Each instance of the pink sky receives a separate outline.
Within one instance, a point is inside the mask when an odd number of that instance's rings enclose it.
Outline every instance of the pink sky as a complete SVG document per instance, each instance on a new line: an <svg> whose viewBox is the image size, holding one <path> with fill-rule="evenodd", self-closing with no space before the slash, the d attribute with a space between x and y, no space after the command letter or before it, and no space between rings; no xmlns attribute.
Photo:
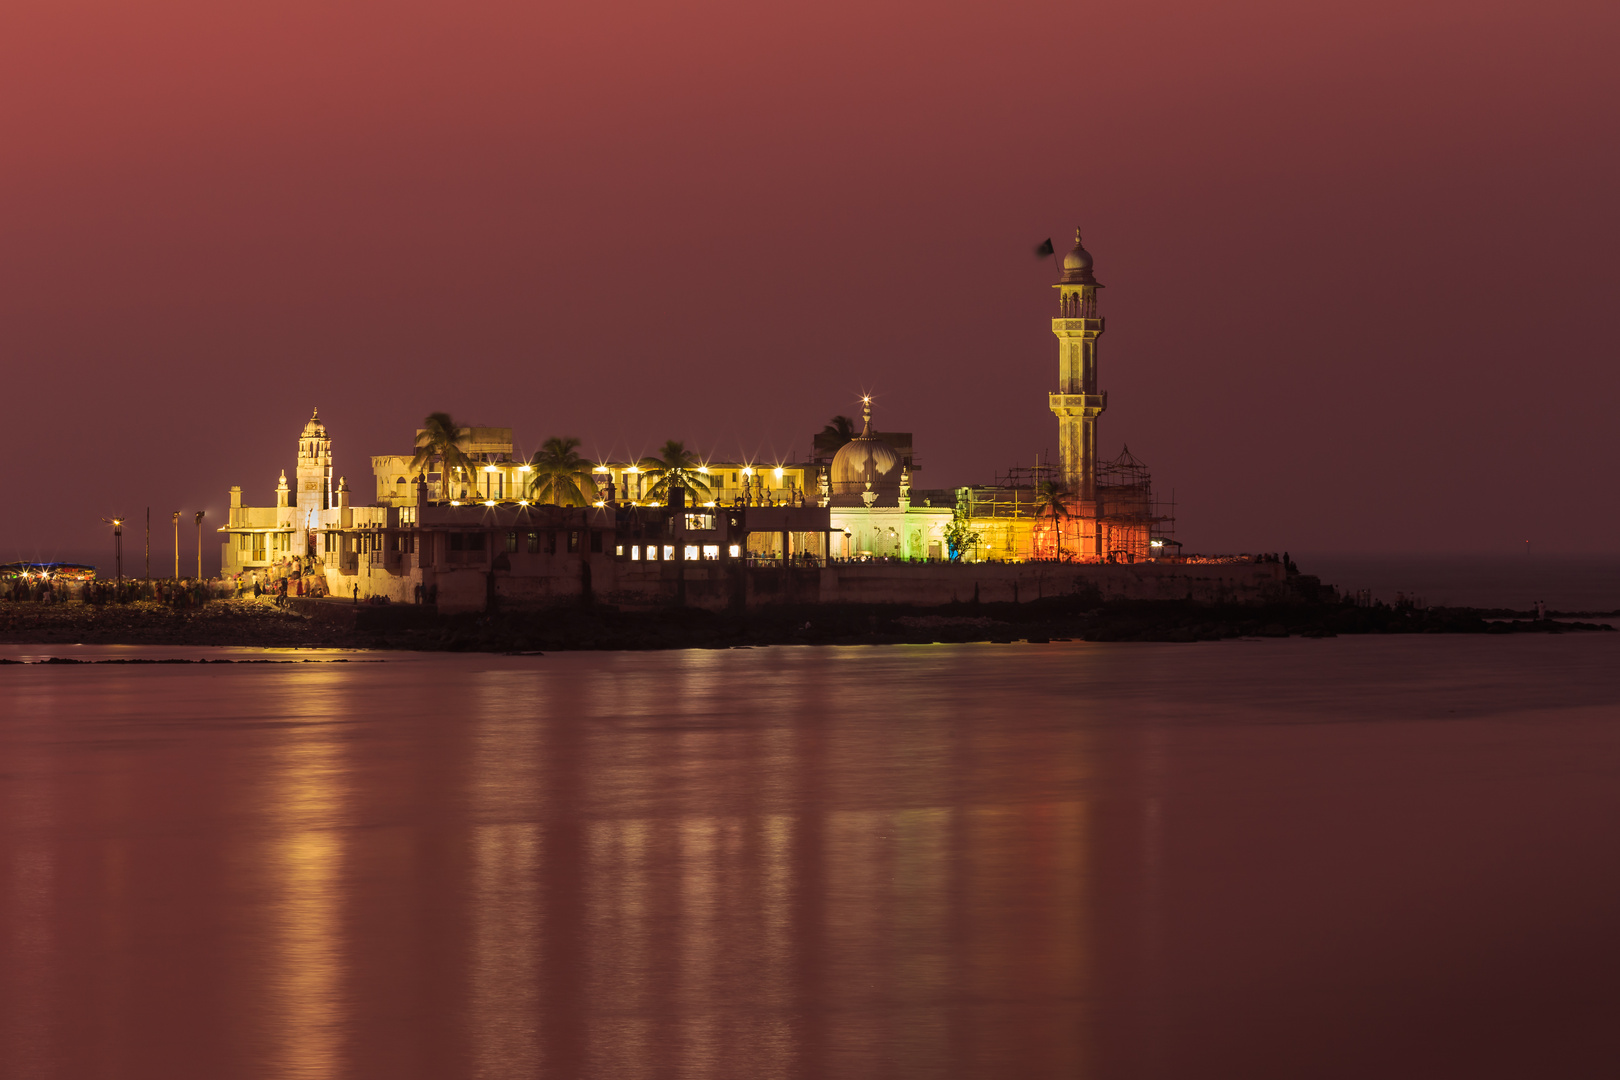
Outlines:
<svg viewBox="0 0 1620 1080"><path fill-rule="evenodd" d="M0 518L0 558L110 555L101 516L204 508L218 525L231 483L264 504L313 405L330 425L340 473L367 492L370 454L403 452L426 411L514 429L521 448L567 433L602 455L637 455L674 436L720 456L803 457L812 432L871 390L881 427L915 432L925 488L971 483L1055 449L1052 267L1030 249L1083 223L1104 290L1104 451L1128 444L1176 499L1188 550L1474 551L1615 549L1615 330L1620 12L1613 3L744 4L87 3L15 0L0 8L0 347L17 492Z"/></svg>

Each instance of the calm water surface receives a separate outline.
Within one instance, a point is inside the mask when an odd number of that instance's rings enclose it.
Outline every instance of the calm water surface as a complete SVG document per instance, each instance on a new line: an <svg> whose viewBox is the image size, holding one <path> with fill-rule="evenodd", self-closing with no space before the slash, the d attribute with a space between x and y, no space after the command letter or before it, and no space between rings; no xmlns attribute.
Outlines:
<svg viewBox="0 0 1620 1080"><path fill-rule="evenodd" d="M1620 1067L1620 634L1558 637L1287 640L1171 645L983 645L501 657L381 655L382 663L193 667L0 667L0 1072L9 1077L1609 1077ZM83 658L141 650L72 649Z"/></svg>

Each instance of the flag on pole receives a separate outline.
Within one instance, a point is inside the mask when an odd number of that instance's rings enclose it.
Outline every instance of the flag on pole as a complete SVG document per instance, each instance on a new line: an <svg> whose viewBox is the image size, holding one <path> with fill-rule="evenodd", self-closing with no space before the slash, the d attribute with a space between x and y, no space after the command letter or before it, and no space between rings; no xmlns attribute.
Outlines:
<svg viewBox="0 0 1620 1080"><path fill-rule="evenodd" d="M1056 254L1052 239L1048 238L1035 248L1035 253L1038 258L1042 258Z"/></svg>

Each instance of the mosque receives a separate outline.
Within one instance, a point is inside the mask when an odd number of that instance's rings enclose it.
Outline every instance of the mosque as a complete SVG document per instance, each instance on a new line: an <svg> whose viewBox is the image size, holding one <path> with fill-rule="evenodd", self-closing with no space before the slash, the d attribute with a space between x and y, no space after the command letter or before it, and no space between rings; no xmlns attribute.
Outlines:
<svg viewBox="0 0 1620 1080"><path fill-rule="evenodd" d="M591 507L538 506L530 498L532 465L515 454L511 428L461 427L456 443L465 464L450 466L435 458L424 472L412 476L412 453L371 457L375 497L357 504L344 477L334 477L331 437L316 412L299 437L293 481L281 472L274 506L245 506L240 487L232 487L229 519L223 528L223 573L295 574L302 588L342 595L383 595L399 601L437 593L465 570L478 572L477 594L492 601L504 591L533 599L570 594L581 558L601 564L583 575L588 588L615 590L669 562L712 563L716 581L733 566L826 567L856 563L1132 563L1163 560L1178 546L1166 535L1170 517L1157 513L1147 469L1127 452L1109 461L1099 459L1098 423L1108 398L1099 388L1099 343L1104 330L1092 257L1077 235L1062 263L1057 289L1058 380L1047 404L1057 421L1059 460L1029 469L1010 469L989 486L915 490L912 435L875 430L870 399L862 399L861 431L844 441L816 436L808 461L768 464L713 460L698 467L708 498L676 488L660 504L639 462L605 460L590 467L598 497ZM690 575L683 569L674 576L684 596Z"/></svg>

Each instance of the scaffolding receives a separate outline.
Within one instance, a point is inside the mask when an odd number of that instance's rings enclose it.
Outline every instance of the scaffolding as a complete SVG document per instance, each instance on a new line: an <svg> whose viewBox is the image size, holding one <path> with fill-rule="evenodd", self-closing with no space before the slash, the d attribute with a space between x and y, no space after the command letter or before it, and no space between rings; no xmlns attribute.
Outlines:
<svg viewBox="0 0 1620 1080"><path fill-rule="evenodd" d="M1107 561L1134 561L1159 558L1174 558L1181 544L1173 538L1175 530L1174 497L1166 504L1154 499L1149 467L1130 452L1127 444L1117 458L1099 463L1097 470L1097 495L1096 518L1099 537L1098 550Z"/></svg>
<svg viewBox="0 0 1620 1080"><path fill-rule="evenodd" d="M1173 495L1167 504L1154 498L1149 467L1126 448L1115 458L1097 464L1095 503L1081 503L1072 492L1068 510L1058 512L1069 523L1058 524L1051 508L1041 505L1044 484L1061 482L1061 471L1055 462L1039 462L1032 466L1014 466L994 475L992 484L963 488L961 496L965 512L986 535L986 547L1003 557L1073 559L1129 562L1178 557L1180 543L1175 540L1175 505Z"/></svg>
<svg viewBox="0 0 1620 1080"><path fill-rule="evenodd" d="M1029 467L1012 466L1004 473L994 474L992 484L967 488L967 511L971 518L1033 518L1037 516L1038 494L1041 483L1058 478L1057 466L1049 464L1038 464Z"/></svg>

